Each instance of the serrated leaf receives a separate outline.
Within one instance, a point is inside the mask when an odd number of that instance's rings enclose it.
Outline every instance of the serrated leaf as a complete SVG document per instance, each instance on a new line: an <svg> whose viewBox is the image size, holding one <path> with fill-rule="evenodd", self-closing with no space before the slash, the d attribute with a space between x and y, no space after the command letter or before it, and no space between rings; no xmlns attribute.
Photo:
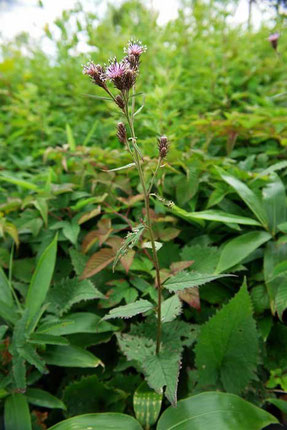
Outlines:
<svg viewBox="0 0 287 430"><path fill-rule="evenodd" d="M157 426L157 430L205 430L209 429L216 430L260 430L272 423L278 423L276 418L264 410L259 408L239 397L231 394L216 392L205 392L179 401L176 409L171 407L164 411L160 418Z"/></svg>
<svg viewBox="0 0 287 430"><path fill-rule="evenodd" d="M108 248L103 248L99 250L99 251L92 255L86 264L85 268L83 272L80 277L81 280L84 279L91 277L102 270L107 266L113 261L115 257L114 252L112 249Z"/></svg>
<svg viewBox="0 0 287 430"><path fill-rule="evenodd" d="M221 169L218 169L221 178L233 188L235 192L239 194L239 195L255 215L264 227L267 228L268 224L268 219L267 214L262 202L252 190L245 184L238 179L228 174Z"/></svg>
<svg viewBox="0 0 287 430"><path fill-rule="evenodd" d="M92 353L81 348L70 345L70 346L49 346L43 356L47 364L64 367L94 368L102 364L101 360L92 354Z"/></svg>
<svg viewBox="0 0 287 430"><path fill-rule="evenodd" d="M162 303L161 312L161 318L163 323L169 322L174 320L181 313L182 307L181 301L177 295L173 295L173 296L169 298Z"/></svg>
<svg viewBox="0 0 287 430"><path fill-rule="evenodd" d="M82 301L97 299L104 299L105 297L100 291L96 289L91 281L87 280L79 280L76 278L72 279L65 279L51 287L49 291L47 296L46 301L50 306L49 308L50 312L57 314L61 316L68 311L73 305Z"/></svg>
<svg viewBox="0 0 287 430"><path fill-rule="evenodd" d="M65 237L74 245L78 244L77 243L78 236L80 232L80 227L78 223L74 222L68 223L70 222L65 222L65 223L62 230Z"/></svg>
<svg viewBox="0 0 287 430"><path fill-rule="evenodd" d="M219 388L223 387L226 391L234 393L240 393L251 380L255 378L255 374L258 361L258 339L255 322L252 316L252 306L250 297L247 290L246 284L244 284L234 298L211 318L201 328L197 343L195 350L196 356L195 362L198 370L200 387L216 385Z"/></svg>
<svg viewBox="0 0 287 430"><path fill-rule="evenodd" d="M127 304L128 305L118 307L114 309L110 310L109 314L102 319L106 320L114 318L130 318L141 313L144 313L149 311L153 309L154 305L148 301L143 299L141 299L137 301L136 302Z"/></svg>
<svg viewBox="0 0 287 430"><path fill-rule="evenodd" d="M48 373L48 372L45 366L45 362L43 360L38 354L34 348L34 347L26 343L23 347L19 348L18 347L18 352L20 355L22 357L29 363L33 366L35 366L39 372L44 374Z"/></svg>
<svg viewBox="0 0 287 430"><path fill-rule="evenodd" d="M238 264L263 244L273 237L268 233L264 231L254 231L252 232L248 232L228 241L224 246L220 254L220 258L216 269L216 273L221 273L225 271Z"/></svg>
<svg viewBox="0 0 287 430"><path fill-rule="evenodd" d="M195 287L203 285L214 280L219 279L224 277L233 276L228 274L223 275L209 274L204 274L197 272L192 272L188 273L183 271L171 277L164 283L164 287L168 289L170 292L174 292L181 291L187 288Z"/></svg>
<svg viewBox="0 0 287 430"><path fill-rule="evenodd" d="M116 254L113 265L113 270L114 270L119 260L126 254L128 250L133 248L138 242L140 238L144 231L145 227L143 224L140 224L131 231L126 237L126 238Z"/></svg>

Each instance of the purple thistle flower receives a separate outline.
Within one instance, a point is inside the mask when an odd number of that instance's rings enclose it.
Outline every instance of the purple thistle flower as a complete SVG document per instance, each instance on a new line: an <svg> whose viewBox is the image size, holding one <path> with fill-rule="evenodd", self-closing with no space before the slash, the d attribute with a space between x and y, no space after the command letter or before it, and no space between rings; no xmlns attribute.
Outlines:
<svg viewBox="0 0 287 430"><path fill-rule="evenodd" d="M278 41L280 37L280 34L278 33L275 33L271 34L268 38L268 40L271 44L274 50L277 50Z"/></svg>
<svg viewBox="0 0 287 430"><path fill-rule="evenodd" d="M103 88L107 88L106 87L105 83L102 77L104 71L102 66L91 61L90 61L87 63L88 64L83 66L83 74L90 76L90 77L95 84Z"/></svg>
<svg viewBox="0 0 287 430"><path fill-rule="evenodd" d="M146 46L142 45L143 44L139 41L133 41L131 40L128 45L128 47L124 49L124 52L128 54L128 55L132 55L138 57L147 50Z"/></svg>
<svg viewBox="0 0 287 430"><path fill-rule="evenodd" d="M107 68L105 74L104 73L105 79L114 81L116 79L120 79L125 75L126 71L127 68L125 63L121 62L120 63L115 59L114 59Z"/></svg>

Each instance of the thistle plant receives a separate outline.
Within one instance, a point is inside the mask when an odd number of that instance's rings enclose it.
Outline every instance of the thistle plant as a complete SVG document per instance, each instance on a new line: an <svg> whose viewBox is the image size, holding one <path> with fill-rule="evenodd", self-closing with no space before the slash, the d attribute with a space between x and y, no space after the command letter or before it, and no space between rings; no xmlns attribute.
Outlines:
<svg viewBox="0 0 287 430"><path fill-rule="evenodd" d="M158 141L158 160L156 168L150 182L146 184L143 172L143 157L138 145L134 124L136 96L135 91L136 81L139 75L140 61L141 55L146 51L146 47L139 41L135 41L131 40L128 45L124 50L126 55L120 62L114 57L105 68L98 64L94 64L91 60L83 69L83 73L91 78L92 82L103 89L122 112L126 123L120 121L117 126L117 136L120 142L126 147L130 154L137 169L144 197L145 211L145 218L143 222L144 229L137 230L142 234L143 230L147 229L150 239L152 254L152 258L156 274L156 287L158 291L157 316L157 329L156 354L160 352L161 332L161 309L162 287L160 275L160 270L152 224L150 209L150 196L157 174L168 151L168 140L166 136L161 136ZM117 262L119 257L126 251L127 247L123 246L116 257L115 262ZM115 96L109 88L109 83L112 83L115 89L119 91Z"/></svg>
<svg viewBox="0 0 287 430"><path fill-rule="evenodd" d="M169 151L169 140L164 134L158 138L158 155L155 169L150 179L146 182L143 170L145 161L139 146L135 130L134 117L142 108L141 106L135 113L136 95L135 89L140 67L140 59L146 48L139 42L131 41L125 50L126 55L120 62L114 57L106 67L90 62L84 67L83 72L91 78L92 82L105 91L109 98L119 109L123 117L117 126L117 137L131 155L134 165L137 169L144 198L145 212L144 218L127 236L117 253L114 260L114 267L127 251L135 246L145 230L149 237L148 247L151 248L151 257L155 271L155 283L157 290L157 295L156 305L147 300L141 299L129 304L112 309L103 319L118 318L130 318L136 315L155 311L156 320L153 316L138 324L132 324L129 334L118 334L117 338L121 349L128 359L133 361L145 375L148 385L157 392L161 393L165 386L165 395L172 404L176 404L178 378L183 348L192 345L195 340L196 327L176 319L181 312L182 306L179 293L187 289L202 285L215 279L226 276L225 274L203 274L196 272L187 272L183 270L189 266L180 265L182 271L172 275L162 283L157 252L158 244L155 240L152 223L150 204L150 197L158 174ZM125 167L131 167L131 164L113 170L121 170ZM166 298L167 292L172 293L171 297Z"/></svg>

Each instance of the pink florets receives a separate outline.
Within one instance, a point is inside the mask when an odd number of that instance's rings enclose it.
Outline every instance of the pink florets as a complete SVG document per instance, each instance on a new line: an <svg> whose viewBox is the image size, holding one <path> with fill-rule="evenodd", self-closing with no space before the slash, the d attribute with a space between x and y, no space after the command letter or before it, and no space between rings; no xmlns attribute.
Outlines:
<svg viewBox="0 0 287 430"><path fill-rule="evenodd" d="M268 41L270 42L272 47L273 47L274 50L277 50L278 41L280 37L280 34L278 33L274 33L272 34L268 37Z"/></svg>
<svg viewBox="0 0 287 430"><path fill-rule="evenodd" d="M119 62L115 59L107 68L105 74L105 78L111 80L112 80L123 77L126 71L126 65L123 63L117 63Z"/></svg>
<svg viewBox="0 0 287 430"><path fill-rule="evenodd" d="M146 51L147 48L139 41L130 41L127 48L126 47L124 51L129 55L133 55L137 57L141 55L142 53Z"/></svg>

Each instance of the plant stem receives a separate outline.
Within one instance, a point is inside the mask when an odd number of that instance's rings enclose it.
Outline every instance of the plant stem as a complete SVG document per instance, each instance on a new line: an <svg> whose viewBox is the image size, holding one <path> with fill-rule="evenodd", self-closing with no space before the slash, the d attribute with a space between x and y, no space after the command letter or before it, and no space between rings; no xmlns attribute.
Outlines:
<svg viewBox="0 0 287 430"><path fill-rule="evenodd" d="M134 128L134 116L133 118L134 102L132 108L132 115L129 115L128 106L128 101L129 100L125 99L126 105L125 113L131 132L133 152L134 158L138 171L141 185L143 190L145 206L146 214L146 222L149 232L152 249L153 261L156 272L156 283L158 291L157 316L157 327L156 350L156 354L159 354L160 350L161 332L161 305L162 287L160 277L160 271L159 264L152 227L150 212L150 203L149 196L152 185L147 189L144 178L141 162L136 146L136 138ZM156 170L158 170L159 164Z"/></svg>

